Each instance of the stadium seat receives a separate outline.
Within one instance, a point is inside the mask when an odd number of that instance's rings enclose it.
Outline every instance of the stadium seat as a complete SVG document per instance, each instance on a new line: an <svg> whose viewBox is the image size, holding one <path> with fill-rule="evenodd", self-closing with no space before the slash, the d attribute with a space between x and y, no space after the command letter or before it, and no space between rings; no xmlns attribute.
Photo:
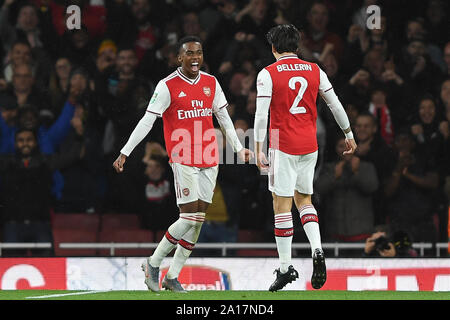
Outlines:
<svg viewBox="0 0 450 320"><path fill-rule="evenodd" d="M57 229L80 229L90 231L98 231L99 229L100 218L99 214L77 213L52 213L51 218L52 224L52 228Z"/></svg>
<svg viewBox="0 0 450 320"><path fill-rule="evenodd" d="M118 230L107 229L100 231L99 236L99 242L104 243L112 243L110 242L119 243L152 243L154 238L153 232L143 229L136 229L132 230L128 229ZM153 248L132 248L128 249L114 249L114 256L149 256L153 252ZM111 252L110 249L101 249L98 253L102 256L111 256Z"/></svg>
<svg viewBox="0 0 450 320"><path fill-rule="evenodd" d="M55 256L97 256L97 249L71 249L59 248L59 243L87 243L93 243L97 242L98 238L98 231L96 230L68 229L70 228L53 228L53 240L54 250Z"/></svg>
<svg viewBox="0 0 450 320"><path fill-rule="evenodd" d="M131 214L109 213L105 213L101 215L100 224L100 230L108 230L139 229L141 228L139 216L136 214Z"/></svg>

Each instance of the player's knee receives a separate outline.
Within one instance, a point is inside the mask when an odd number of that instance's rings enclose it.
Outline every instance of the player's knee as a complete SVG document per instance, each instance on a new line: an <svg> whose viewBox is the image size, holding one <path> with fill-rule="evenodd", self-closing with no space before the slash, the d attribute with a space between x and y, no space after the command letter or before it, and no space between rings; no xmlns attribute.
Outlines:
<svg viewBox="0 0 450 320"><path fill-rule="evenodd" d="M306 204L311 204L312 202L311 195L309 194L304 194L297 191L295 191L294 198L295 203L297 208L298 208Z"/></svg>
<svg viewBox="0 0 450 320"><path fill-rule="evenodd" d="M292 208L292 198L290 197L281 197L274 194L273 195L273 200L274 212L275 214L280 213L290 212Z"/></svg>

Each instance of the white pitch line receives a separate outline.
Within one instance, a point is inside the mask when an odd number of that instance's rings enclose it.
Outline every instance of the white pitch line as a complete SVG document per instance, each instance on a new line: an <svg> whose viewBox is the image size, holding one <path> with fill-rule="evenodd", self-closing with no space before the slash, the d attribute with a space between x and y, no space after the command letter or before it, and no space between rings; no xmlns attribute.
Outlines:
<svg viewBox="0 0 450 320"><path fill-rule="evenodd" d="M56 294L40 296L31 296L25 298L27 299L39 299L50 298L68 296L75 295L79 295L97 293L110 291L108 290L103 290L99 291L86 291L70 293L60 294Z"/></svg>

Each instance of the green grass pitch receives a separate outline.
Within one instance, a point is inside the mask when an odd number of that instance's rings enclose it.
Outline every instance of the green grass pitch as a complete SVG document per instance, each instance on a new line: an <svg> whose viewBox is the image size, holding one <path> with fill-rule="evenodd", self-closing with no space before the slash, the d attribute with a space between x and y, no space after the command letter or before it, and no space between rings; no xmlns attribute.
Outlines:
<svg viewBox="0 0 450 320"><path fill-rule="evenodd" d="M268 291L191 291L187 293L176 293L165 291L155 293L148 291L80 291L58 290L0 290L0 300L234 300L315 300L450 300L450 292L439 292L423 291L419 292L403 291L333 291L329 290L307 291L281 291L273 293Z"/></svg>

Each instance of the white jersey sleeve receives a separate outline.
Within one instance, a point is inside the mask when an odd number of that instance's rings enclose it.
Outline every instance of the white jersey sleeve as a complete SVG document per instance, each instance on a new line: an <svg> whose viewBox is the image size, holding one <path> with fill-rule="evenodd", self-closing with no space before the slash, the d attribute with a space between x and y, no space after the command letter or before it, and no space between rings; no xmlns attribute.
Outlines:
<svg viewBox="0 0 450 320"><path fill-rule="evenodd" d="M215 95L213 101L212 109L220 126L222 130L225 134L227 140L233 148L234 152L238 152L243 149L243 147L237 135L232 121L229 115L226 107L228 106L227 100L219 83L216 78L216 90Z"/></svg>
<svg viewBox="0 0 450 320"><path fill-rule="evenodd" d="M227 101L224 93L217 79L215 79L216 83L215 93L212 105L212 111L214 112L218 112L219 110L228 106L228 102Z"/></svg>
<svg viewBox="0 0 450 320"><path fill-rule="evenodd" d="M254 138L256 142L263 142L265 138L267 130L268 119L268 115L271 101L272 97L272 91L273 85L272 80L270 74L266 69L262 69L258 74L257 79L257 86L256 108L254 126Z"/></svg>
<svg viewBox="0 0 450 320"><path fill-rule="evenodd" d="M169 90L165 82L161 80L157 85L151 98L149 104L145 113L141 120L140 120L131 134L127 142L120 152L128 157L134 149L147 135L150 131L157 117L161 117L165 110L169 107L171 102Z"/></svg>
<svg viewBox="0 0 450 320"><path fill-rule="evenodd" d="M171 101L170 92L164 80L158 81L158 83L151 98L147 108L147 111L161 117L164 112L170 105Z"/></svg>
<svg viewBox="0 0 450 320"><path fill-rule="evenodd" d="M323 70L319 69L320 71L320 76L319 93L324 100L331 111L337 123L342 131L350 129L350 123L347 115L342 105L334 91L333 87L328 78L326 74ZM345 134L346 138L352 139L353 137L351 130Z"/></svg>
<svg viewBox="0 0 450 320"><path fill-rule="evenodd" d="M139 122L131 134L127 142L120 152L128 157L137 145L145 138L152 128L154 123L157 118L157 115L149 111L148 110Z"/></svg>

